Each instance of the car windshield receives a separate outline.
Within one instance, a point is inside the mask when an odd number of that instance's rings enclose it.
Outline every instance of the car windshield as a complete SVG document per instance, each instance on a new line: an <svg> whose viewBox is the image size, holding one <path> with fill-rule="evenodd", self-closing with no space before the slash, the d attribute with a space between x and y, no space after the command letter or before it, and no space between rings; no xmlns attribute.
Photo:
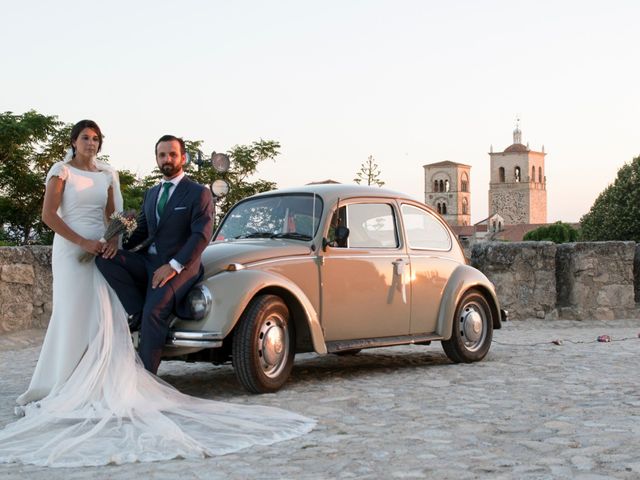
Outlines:
<svg viewBox="0 0 640 480"><path fill-rule="evenodd" d="M283 194L266 196L243 201L234 206L225 218L215 237L215 241L245 238L289 238L304 241L312 240L318 227L323 207L322 199L318 196L313 194Z"/></svg>

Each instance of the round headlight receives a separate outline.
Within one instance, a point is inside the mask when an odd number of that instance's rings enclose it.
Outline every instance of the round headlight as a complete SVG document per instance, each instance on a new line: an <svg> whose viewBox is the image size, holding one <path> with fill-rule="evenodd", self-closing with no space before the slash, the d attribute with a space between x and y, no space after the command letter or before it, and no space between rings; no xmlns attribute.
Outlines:
<svg viewBox="0 0 640 480"><path fill-rule="evenodd" d="M208 288L203 284L192 289L188 294L186 302L190 310L190 317L195 320L200 320L207 316L210 311L212 303L212 295Z"/></svg>

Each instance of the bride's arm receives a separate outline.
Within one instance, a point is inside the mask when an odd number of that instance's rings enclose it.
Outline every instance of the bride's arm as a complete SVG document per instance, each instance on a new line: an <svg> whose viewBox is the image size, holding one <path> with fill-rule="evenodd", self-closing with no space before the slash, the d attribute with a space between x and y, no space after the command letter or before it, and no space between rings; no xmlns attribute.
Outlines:
<svg viewBox="0 0 640 480"><path fill-rule="evenodd" d="M107 221L108 224L108 222L115 210L115 207L113 191L113 187L109 187L108 190L108 194L107 203L105 209L105 213Z"/></svg>
<svg viewBox="0 0 640 480"><path fill-rule="evenodd" d="M103 244L96 240L90 240L83 237L71 229L57 213L58 208L61 202L65 182L60 177L52 176L48 182L46 187L42 211L42 220L48 226L57 234L78 245L86 251L97 256L103 250Z"/></svg>
<svg viewBox="0 0 640 480"><path fill-rule="evenodd" d="M119 243L119 239L120 235L115 235L110 239L103 245L103 249L102 256L105 258L113 258L117 252ZM109 223L111 216L115 210L115 205L113 191L113 187L109 187L108 192L107 203L105 209L105 213L107 224Z"/></svg>

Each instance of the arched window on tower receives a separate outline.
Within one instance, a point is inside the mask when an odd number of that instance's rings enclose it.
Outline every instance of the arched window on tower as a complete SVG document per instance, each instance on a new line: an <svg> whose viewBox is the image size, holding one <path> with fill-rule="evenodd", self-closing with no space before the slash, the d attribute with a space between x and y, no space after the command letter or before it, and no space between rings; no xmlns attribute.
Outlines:
<svg viewBox="0 0 640 480"><path fill-rule="evenodd" d="M447 192L451 191L450 190L450 183L448 179L446 180L445 181L445 187L444 191Z"/></svg>
<svg viewBox="0 0 640 480"><path fill-rule="evenodd" d="M440 215L442 213L441 206L441 205L438 201L437 206L437 210Z"/></svg>
<svg viewBox="0 0 640 480"><path fill-rule="evenodd" d="M467 215L468 213L468 202L466 198L463 198L462 203L462 213L463 215Z"/></svg>
<svg viewBox="0 0 640 480"><path fill-rule="evenodd" d="M535 181L535 166L532 166L531 173L531 177L530 182L534 183Z"/></svg>
<svg viewBox="0 0 640 480"><path fill-rule="evenodd" d="M538 182L541 183L543 182L542 172L542 168L540 167L538 167Z"/></svg>
<svg viewBox="0 0 640 480"><path fill-rule="evenodd" d="M442 192L444 191L444 184L443 180L440 180L439 183L439 191Z"/></svg>
<svg viewBox="0 0 640 480"><path fill-rule="evenodd" d="M516 183L519 183L521 180L521 172L520 167L516 166L514 169L514 179Z"/></svg>
<svg viewBox="0 0 640 480"><path fill-rule="evenodd" d="M434 192L438 192L439 191L438 187L439 187L438 181L436 179L434 182Z"/></svg>
<svg viewBox="0 0 640 480"><path fill-rule="evenodd" d="M505 181L505 171L504 167L500 167L499 170L499 181L502 183L506 182Z"/></svg>
<svg viewBox="0 0 640 480"><path fill-rule="evenodd" d="M447 214L447 207L446 203L443 202L442 205L442 214L445 215Z"/></svg>
<svg viewBox="0 0 640 480"><path fill-rule="evenodd" d="M461 181L461 185L460 190L463 192L468 192L468 177L465 175L467 174L463 174Z"/></svg>

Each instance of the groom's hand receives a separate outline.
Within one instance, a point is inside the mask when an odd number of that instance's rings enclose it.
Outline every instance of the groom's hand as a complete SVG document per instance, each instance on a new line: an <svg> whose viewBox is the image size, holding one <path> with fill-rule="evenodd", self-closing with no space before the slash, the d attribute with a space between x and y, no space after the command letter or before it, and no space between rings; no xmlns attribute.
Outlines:
<svg viewBox="0 0 640 480"><path fill-rule="evenodd" d="M164 264L154 271L152 282L152 288L156 288L164 286L167 282L177 275L177 272L172 268L170 264Z"/></svg>
<svg viewBox="0 0 640 480"><path fill-rule="evenodd" d="M116 236L103 244L102 256L107 259L114 258L118 250L118 236Z"/></svg>

